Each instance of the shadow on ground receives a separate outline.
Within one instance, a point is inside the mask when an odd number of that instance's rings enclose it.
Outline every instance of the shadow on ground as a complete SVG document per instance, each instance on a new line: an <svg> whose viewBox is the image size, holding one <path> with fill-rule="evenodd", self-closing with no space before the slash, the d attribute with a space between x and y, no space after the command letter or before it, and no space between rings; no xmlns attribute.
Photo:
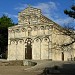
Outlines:
<svg viewBox="0 0 75 75"><path fill-rule="evenodd" d="M58 66L56 65L52 67L46 67L41 74L38 75L75 75L75 64L63 64L62 66Z"/></svg>

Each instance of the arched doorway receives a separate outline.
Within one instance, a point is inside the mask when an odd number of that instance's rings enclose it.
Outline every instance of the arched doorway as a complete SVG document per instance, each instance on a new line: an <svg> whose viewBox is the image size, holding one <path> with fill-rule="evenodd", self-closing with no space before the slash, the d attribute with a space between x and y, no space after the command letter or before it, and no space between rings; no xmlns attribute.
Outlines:
<svg viewBox="0 0 75 75"><path fill-rule="evenodd" d="M25 59L32 59L32 42L31 38L27 38L25 42L26 43L25 48Z"/></svg>

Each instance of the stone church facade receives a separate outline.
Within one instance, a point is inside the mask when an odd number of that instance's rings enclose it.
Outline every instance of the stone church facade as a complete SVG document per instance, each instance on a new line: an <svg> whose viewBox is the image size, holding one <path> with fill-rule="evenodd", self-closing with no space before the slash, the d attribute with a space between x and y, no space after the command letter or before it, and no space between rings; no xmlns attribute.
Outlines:
<svg viewBox="0 0 75 75"><path fill-rule="evenodd" d="M49 60L62 61L66 61L70 59L70 58L74 58L75 56L74 42L72 45L64 46L63 48L63 44L64 45L71 43L73 39L68 35L65 34L67 31L63 28L54 22L43 15L40 9L35 8L31 7L28 7L22 11L18 14L18 25L13 26L8 28L8 56L7 60L23 60L27 59L38 60Z"/></svg>

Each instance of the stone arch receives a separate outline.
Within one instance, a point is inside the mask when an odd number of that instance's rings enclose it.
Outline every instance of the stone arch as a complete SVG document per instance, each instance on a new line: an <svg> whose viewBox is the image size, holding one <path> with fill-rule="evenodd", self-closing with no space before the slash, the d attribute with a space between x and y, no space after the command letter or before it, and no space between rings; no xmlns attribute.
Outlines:
<svg viewBox="0 0 75 75"><path fill-rule="evenodd" d="M15 37L18 38L22 35L20 35L21 32L19 28L16 28L15 31Z"/></svg>
<svg viewBox="0 0 75 75"><path fill-rule="evenodd" d="M48 35L49 33L50 26L48 25L46 25L45 28L45 34Z"/></svg>
<svg viewBox="0 0 75 75"><path fill-rule="evenodd" d="M27 30L25 28L21 28L21 31L24 32Z"/></svg>
<svg viewBox="0 0 75 75"><path fill-rule="evenodd" d="M11 40L11 44L16 44L16 41L15 40Z"/></svg>
<svg viewBox="0 0 75 75"><path fill-rule="evenodd" d="M32 35L32 28L30 27L28 27L28 36Z"/></svg>
<svg viewBox="0 0 75 75"><path fill-rule="evenodd" d="M39 31L40 35L44 35L44 28L45 30L44 26L40 26L40 33Z"/></svg>
<svg viewBox="0 0 75 75"><path fill-rule="evenodd" d="M38 29L37 25L36 27L35 25L33 28L34 31L37 31Z"/></svg>
<svg viewBox="0 0 75 75"><path fill-rule="evenodd" d="M24 40L23 39L19 39L18 42L18 43L23 44L24 44Z"/></svg>
<svg viewBox="0 0 75 75"><path fill-rule="evenodd" d="M35 41L39 40L42 41L42 38L38 37L36 37L36 39L35 37L33 41L37 40Z"/></svg>
<svg viewBox="0 0 75 75"><path fill-rule="evenodd" d="M15 40L11 40L11 43L8 47L8 55L9 59L17 60L16 59L16 41Z"/></svg>
<svg viewBox="0 0 75 75"><path fill-rule="evenodd" d="M21 27L20 29L19 27L20 33L17 34L19 38L20 37L25 37L26 35L26 29L23 27Z"/></svg>
<svg viewBox="0 0 75 75"><path fill-rule="evenodd" d="M41 59L41 39L39 37L35 37L37 38L34 38L34 42L32 47L33 49L33 53L32 51L33 57L33 59L37 60Z"/></svg>
<svg viewBox="0 0 75 75"><path fill-rule="evenodd" d="M40 29L43 30L45 29L44 26L40 26Z"/></svg>
<svg viewBox="0 0 75 75"><path fill-rule="evenodd" d="M48 26L47 24L45 27L46 30L49 30L50 28L49 24Z"/></svg>
<svg viewBox="0 0 75 75"><path fill-rule="evenodd" d="M42 41L49 42L50 42L50 41L49 37L46 36L42 38Z"/></svg>
<svg viewBox="0 0 75 75"><path fill-rule="evenodd" d="M18 28L14 31L18 33L20 32L20 29Z"/></svg>
<svg viewBox="0 0 75 75"><path fill-rule="evenodd" d="M31 31L32 31L32 27L28 26L28 30Z"/></svg>
<svg viewBox="0 0 75 75"><path fill-rule="evenodd" d="M14 38L15 30L11 29L9 35L10 38Z"/></svg>
<svg viewBox="0 0 75 75"><path fill-rule="evenodd" d="M34 14L32 14L31 18L32 24L36 24L38 17Z"/></svg>
<svg viewBox="0 0 75 75"><path fill-rule="evenodd" d="M32 39L31 38L27 38L25 41L25 59L32 59Z"/></svg>
<svg viewBox="0 0 75 75"><path fill-rule="evenodd" d="M38 34L38 27L37 26L33 26L32 35L35 36Z"/></svg>
<svg viewBox="0 0 75 75"><path fill-rule="evenodd" d="M31 41L31 44L33 40L31 39L33 38L26 38L25 41L26 44L28 40Z"/></svg>
<svg viewBox="0 0 75 75"><path fill-rule="evenodd" d="M16 52L17 58L17 60L22 60L23 59L24 49L24 40L22 39L20 39L16 42L18 42L17 45L16 50L17 48L17 54Z"/></svg>
<svg viewBox="0 0 75 75"><path fill-rule="evenodd" d="M41 44L41 59L49 59L49 38L47 37L43 37Z"/></svg>

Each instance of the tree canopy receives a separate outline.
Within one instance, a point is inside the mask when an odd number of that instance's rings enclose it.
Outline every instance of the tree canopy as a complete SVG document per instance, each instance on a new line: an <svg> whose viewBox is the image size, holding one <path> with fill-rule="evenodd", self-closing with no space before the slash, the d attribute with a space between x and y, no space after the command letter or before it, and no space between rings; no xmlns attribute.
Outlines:
<svg viewBox="0 0 75 75"><path fill-rule="evenodd" d="M12 19L5 15L4 14L1 18L0 16L0 54L2 54L7 50L8 42L8 27L15 25L12 20Z"/></svg>
<svg viewBox="0 0 75 75"><path fill-rule="evenodd" d="M70 17L74 18L75 20L75 6L74 4L71 8L71 10L66 10L68 9L64 10L64 13Z"/></svg>

